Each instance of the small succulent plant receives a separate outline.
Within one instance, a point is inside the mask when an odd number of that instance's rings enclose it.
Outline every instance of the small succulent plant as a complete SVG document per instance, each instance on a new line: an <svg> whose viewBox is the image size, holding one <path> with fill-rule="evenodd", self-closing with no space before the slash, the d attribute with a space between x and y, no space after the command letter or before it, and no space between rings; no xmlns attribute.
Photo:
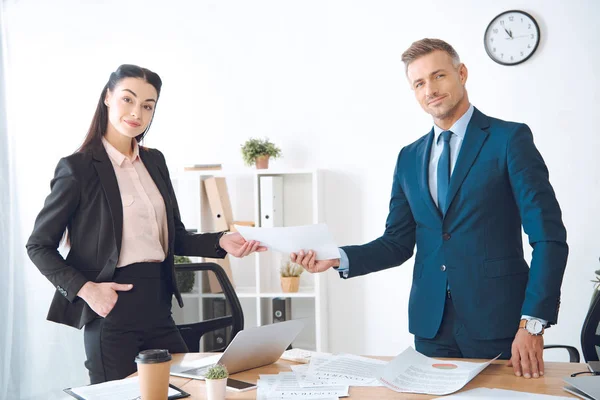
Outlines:
<svg viewBox="0 0 600 400"><path fill-rule="evenodd" d="M228 373L227 369L224 365L220 364L215 364L209 368L205 376L205 379L211 379L215 380L227 378L229 374Z"/></svg>
<svg viewBox="0 0 600 400"><path fill-rule="evenodd" d="M283 277L298 277L304 272L304 268L300 265L296 263L292 262L288 259L283 262L280 268L280 275Z"/></svg>

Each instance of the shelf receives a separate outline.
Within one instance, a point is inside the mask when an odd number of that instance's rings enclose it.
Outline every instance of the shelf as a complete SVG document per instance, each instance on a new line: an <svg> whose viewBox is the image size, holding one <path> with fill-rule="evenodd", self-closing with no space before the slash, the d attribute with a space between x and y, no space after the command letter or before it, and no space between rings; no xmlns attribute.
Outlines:
<svg viewBox="0 0 600 400"><path fill-rule="evenodd" d="M279 292L267 292L259 293L259 297L264 298L280 297L301 298L312 298L316 297L316 295L313 288L300 288L298 292L291 293Z"/></svg>
<svg viewBox="0 0 600 400"><path fill-rule="evenodd" d="M264 175L282 175L303 174L313 174L318 171L315 169L278 169L274 168L276 169L255 170L254 173L259 176Z"/></svg>
<svg viewBox="0 0 600 400"><path fill-rule="evenodd" d="M196 291L184 293L181 294L183 298L200 298L198 297L207 298L213 298L224 297L223 293L200 293ZM258 297L256 292L253 287L237 287L236 292L238 298L254 298Z"/></svg>
<svg viewBox="0 0 600 400"><path fill-rule="evenodd" d="M299 292L290 293L280 292L271 292L257 293L251 288L242 288L246 290L240 290L236 289L237 298L270 298L279 297L302 298L315 298L316 294L312 288L305 288L307 289L300 288ZM215 298L224 297L223 293L200 293L193 291L195 292L182 293L182 298Z"/></svg>

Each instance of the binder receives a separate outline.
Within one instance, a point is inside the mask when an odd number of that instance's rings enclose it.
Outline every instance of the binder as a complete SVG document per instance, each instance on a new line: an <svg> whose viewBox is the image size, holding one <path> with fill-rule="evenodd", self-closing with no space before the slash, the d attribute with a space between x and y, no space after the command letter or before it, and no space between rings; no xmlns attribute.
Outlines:
<svg viewBox="0 0 600 400"><path fill-rule="evenodd" d="M225 231L229 230L229 226L233 223L232 209L227 189L227 185L224 177L211 177L204 180L204 184L216 231Z"/></svg>
<svg viewBox="0 0 600 400"><path fill-rule="evenodd" d="M283 226L283 177L277 176L261 176L259 179L260 201L260 227L279 227Z"/></svg>

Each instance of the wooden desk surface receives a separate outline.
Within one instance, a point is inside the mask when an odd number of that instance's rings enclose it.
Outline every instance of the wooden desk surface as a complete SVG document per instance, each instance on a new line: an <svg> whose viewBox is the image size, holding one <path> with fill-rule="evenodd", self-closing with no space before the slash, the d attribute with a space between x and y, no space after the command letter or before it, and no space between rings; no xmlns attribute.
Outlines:
<svg viewBox="0 0 600 400"><path fill-rule="evenodd" d="M461 391L482 387L495 388L576 398L563 390L562 378L567 377L572 373L587 370L586 364L545 362L545 376L535 379L528 379L514 376L512 368L505 366L505 361L495 361L464 387ZM350 387L348 399L412 399L423 400L436 398L437 396L398 393L384 387ZM230 377L240 380L255 383L261 374L274 374L291 371L289 366L296 363L280 360L274 364L234 374ZM171 376L169 381L192 395L188 399L194 400L206 399L206 393L204 381ZM228 389L226 399L256 399L256 390L237 392ZM185 357L186 361L198 359L211 355L199 353L174 354L172 363L179 363ZM384 360L390 360L394 357L372 357ZM464 359L461 361L476 361L480 362L483 360L470 360Z"/></svg>

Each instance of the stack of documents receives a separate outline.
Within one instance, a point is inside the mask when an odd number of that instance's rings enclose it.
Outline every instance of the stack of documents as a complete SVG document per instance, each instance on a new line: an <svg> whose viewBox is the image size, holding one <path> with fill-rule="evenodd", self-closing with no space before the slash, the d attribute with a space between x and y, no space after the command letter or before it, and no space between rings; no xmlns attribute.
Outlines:
<svg viewBox="0 0 600 400"><path fill-rule="evenodd" d="M321 355L332 355L329 353L324 353L308 350L297 348L293 348L288 350L287 350L281 355L281 359L305 364L310 362L311 357Z"/></svg>
<svg viewBox="0 0 600 400"><path fill-rule="evenodd" d="M438 360L426 357L409 347L390 362L378 377L387 387L398 392L444 395L458 391L482 371L493 361L499 357L484 363L478 363L459 361Z"/></svg>
<svg viewBox="0 0 600 400"><path fill-rule="evenodd" d="M309 364L291 366L292 370L296 375L301 387L305 388L327 386L384 386L377 378L382 368L386 366L387 362L348 354L332 355L321 354L312 356Z"/></svg>
<svg viewBox="0 0 600 400"><path fill-rule="evenodd" d="M296 374L292 372L284 372L277 375L260 375L257 385L257 400L278 400L297 399L324 400L337 399L340 397L348 397L349 386L325 386L310 388L302 388L299 383Z"/></svg>

